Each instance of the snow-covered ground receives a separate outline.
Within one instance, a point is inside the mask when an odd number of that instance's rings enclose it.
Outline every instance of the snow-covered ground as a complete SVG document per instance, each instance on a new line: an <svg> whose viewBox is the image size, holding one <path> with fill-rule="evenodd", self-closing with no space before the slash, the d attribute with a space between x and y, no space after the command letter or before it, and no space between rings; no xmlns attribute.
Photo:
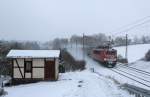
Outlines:
<svg viewBox="0 0 150 97"><path fill-rule="evenodd" d="M150 48L150 44L139 44L137 45L129 45L128 48L128 61L131 62L129 63L134 62L144 57L146 53ZM118 54L123 55L121 56L125 57L125 51L126 47L124 46L120 46L122 47L115 47L115 49L117 49Z"/></svg>
<svg viewBox="0 0 150 97"><path fill-rule="evenodd" d="M41 82L32 84L22 85L10 87L5 88L5 90L9 93L4 97L131 97L127 92L120 89L113 81L109 79L92 72L88 70L85 70L81 72L73 72L62 74L61 73L59 81L53 82Z"/></svg>
<svg viewBox="0 0 150 97"><path fill-rule="evenodd" d="M137 86L150 90L150 88L136 82L130 79L118 74L114 72L108 68L102 67L104 66L100 65L101 64L97 62L92 59L86 55L83 57L82 47L80 46L77 48L72 48L68 47L68 51L78 60L82 60L84 57L84 61L85 60L87 64L86 67L87 69L94 68L95 71L104 76L107 77L111 78L118 81L121 84L127 83L133 85ZM150 69L150 64L149 62L139 61L135 62L135 61L140 59L144 57L145 53L147 52L150 47L150 44L146 44L142 45L136 45L128 47L133 51L129 52L129 58L130 62L134 62L135 63L130 63L128 64L134 67L147 71L149 71ZM122 53L120 52L125 48L123 47L118 47L118 52ZM118 63L116 67L117 68L122 69L122 68ZM132 74L133 72L131 70L127 70L125 71ZM144 84L148 84L150 87L150 83L147 83L142 81ZM140 80L131 76L130 77L140 81L142 80ZM137 76L141 77L143 76L139 74ZM150 81L150 78L147 79ZM132 61L130 59L131 57ZM124 54L123 52L122 54Z"/></svg>
<svg viewBox="0 0 150 97"><path fill-rule="evenodd" d="M5 88L8 94L4 96L7 97L130 97L131 95L125 91L119 88L120 84L128 83L134 85L148 89L150 89L134 81L117 74L109 69L102 66L98 63L96 62L92 59L85 55L83 55L82 48L81 46L77 47L68 47L68 49L67 49L76 59L80 60L84 58L85 59L87 64L86 66L86 70L82 71L65 73L60 75L59 81L53 82L42 82L31 84L23 85L8 87ZM150 62L139 61L135 61L142 58L150 47L149 43L146 45L141 45L129 46L129 54L128 53L129 58L129 62L135 62L131 64L129 65L146 71L150 71ZM118 47L118 52L123 55L122 51L124 50L124 47ZM94 68L95 73L91 72L91 68ZM115 67L120 69L122 68L118 65ZM127 70L127 72L133 72L128 70ZM132 51L131 53L130 51L131 49Z"/></svg>
<svg viewBox="0 0 150 97"><path fill-rule="evenodd" d="M150 72L150 62L146 62L141 60L139 61L138 61L132 64L129 65L132 67L136 67L134 68L140 69L145 71Z"/></svg>

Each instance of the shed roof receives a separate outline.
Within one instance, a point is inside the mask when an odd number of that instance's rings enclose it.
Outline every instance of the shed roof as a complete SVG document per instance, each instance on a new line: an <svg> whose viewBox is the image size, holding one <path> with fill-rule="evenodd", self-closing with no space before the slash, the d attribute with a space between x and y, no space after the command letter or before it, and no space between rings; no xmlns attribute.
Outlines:
<svg viewBox="0 0 150 97"><path fill-rule="evenodd" d="M60 55L60 50L9 50L11 51L7 54L7 58L58 58Z"/></svg>

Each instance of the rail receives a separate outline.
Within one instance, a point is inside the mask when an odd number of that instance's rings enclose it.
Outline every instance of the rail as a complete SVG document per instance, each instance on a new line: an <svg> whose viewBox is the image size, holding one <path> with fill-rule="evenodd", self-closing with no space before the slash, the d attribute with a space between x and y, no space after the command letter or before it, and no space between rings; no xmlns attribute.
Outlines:
<svg viewBox="0 0 150 97"><path fill-rule="evenodd" d="M123 65L119 67L122 67L134 70L136 72L144 74L150 76L150 72L149 72L135 68L133 67L127 66L123 64Z"/></svg>
<svg viewBox="0 0 150 97"><path fill-rule="evenodd" d="M136 96L134 97L150 97L150 90L147 90L143 88L138 87L133 85L128 84L125 84L121 85L121 88L126 90L131 94ZM91 68L91 71L94 73L98 74L99 76L103 76L102 75L95 71L94 68ZM148 86L145 84L135 80L131 78L131 79L144 85L148 87L150 87L150 86ZM126 76L126 77L130 78L127 76Z"/></svg>
<svg viewBox="0 0 150 97"><path fill-rule="evenodd" d="M128 84L124 84L120 87L124 89L125 89L131 94L135 95L135 97L150 97L150 90L148 90L132 85ZM120 74L121 75L126 77L141 84L150 88L150 86L139 81L134 79L131 77L129 77L123 74L112 69L111 70L113 71ZM102 75L95 71L94 68L89 69L94 73L98 74L99 76L103 76Z"/></svg>
<svg viewBox="0 0 150 97"><path fill-rule="evenodd" d="M136 80L135 79L124 74L112 69L109 70L113 70L112 71L119 74L127 78L132 80L145 86L149 88L150 88L150 85L148 85L140 81Z"/></svg>
<svg viewBox="0 0 150 97"><path fill-rule="evenodd" d="M119 69L115 69L117 70L124 73L137 78L146 82L150 83L150 81L145 79L146 78L142 78L138 76L132 74Z"/></svg>
<svg viewBox="0 0 150 97"><path fill-rule="evenodd" d="M133 85L127 84L123 84L125 85L120 86L130 92L130 94L134 94L135 96L136 97L150 97L150 90L147 90Z"/></svg>

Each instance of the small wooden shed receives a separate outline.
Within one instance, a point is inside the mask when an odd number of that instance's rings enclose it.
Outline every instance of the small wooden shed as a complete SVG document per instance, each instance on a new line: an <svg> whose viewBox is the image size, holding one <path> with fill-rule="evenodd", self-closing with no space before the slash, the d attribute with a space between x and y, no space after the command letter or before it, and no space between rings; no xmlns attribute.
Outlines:
<svg viewBox="0 0 150 97"><path fill-rule="evenodd" d="M45 80L57 80L59 75L59 64L60 50L10 50L10 51L7 56L8 59L9 57L12 61L12 78L14 82L17 81L27 82L31 82Z"/></svg>

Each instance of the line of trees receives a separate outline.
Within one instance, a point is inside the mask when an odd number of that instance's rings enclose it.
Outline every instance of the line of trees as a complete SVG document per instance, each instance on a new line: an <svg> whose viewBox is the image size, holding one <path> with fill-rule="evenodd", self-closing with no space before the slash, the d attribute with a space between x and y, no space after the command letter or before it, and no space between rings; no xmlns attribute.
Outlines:
<svg viewBox="0 0 150 97"><path fill-rule="evenodd" d="M74 43L76 42L82 44L84 38L84 44L88 46L97 46L110 43L114 46L125 46L126 44L126 37L124 36L120 36L111 38L108 36L104 34L100 33L100 34L88 36L87 35L83 37L84 36L75 36L77 35L72 36L70 40L72 44L73 43ZM133 37L129 37L127 41L128 41L128 45L143 44L145 44L150 43L150 36L143 36L139 37L135 36Z"/></svg>
<svg viewBox="0 0 150 97"><path fill-rule="evenodd" d="M86 35L83 37L84 36L73 35L70 39L64 38L60 39L58 38L53 40L52 43L52 48L55 49L59 49L64 48L68 45L67 44L71 43L69 44L81 44L82 46L84 40L84 45L90 47L94 47L102 45L109 44L109 43L113 46L125 46L126 44L126 37L124 36L120 36L111 38L108 36L102 33L98 33L100 34L92 35ZM133 37L129 37L127 41L128 43L128 45L143 44L145 44L150 43L150 36L143 36L139 37L135 36Z"/></svg>
<svg viewBox="0 0 150 97"><path fill-rule="evenodd" d="M36 49L40 49L40 45L36 42L22 42L12 41L8 41L0 40L0 60L2 60L3 58L3 61L8 52L12 49L25 49L29 50Z"/></svg>

